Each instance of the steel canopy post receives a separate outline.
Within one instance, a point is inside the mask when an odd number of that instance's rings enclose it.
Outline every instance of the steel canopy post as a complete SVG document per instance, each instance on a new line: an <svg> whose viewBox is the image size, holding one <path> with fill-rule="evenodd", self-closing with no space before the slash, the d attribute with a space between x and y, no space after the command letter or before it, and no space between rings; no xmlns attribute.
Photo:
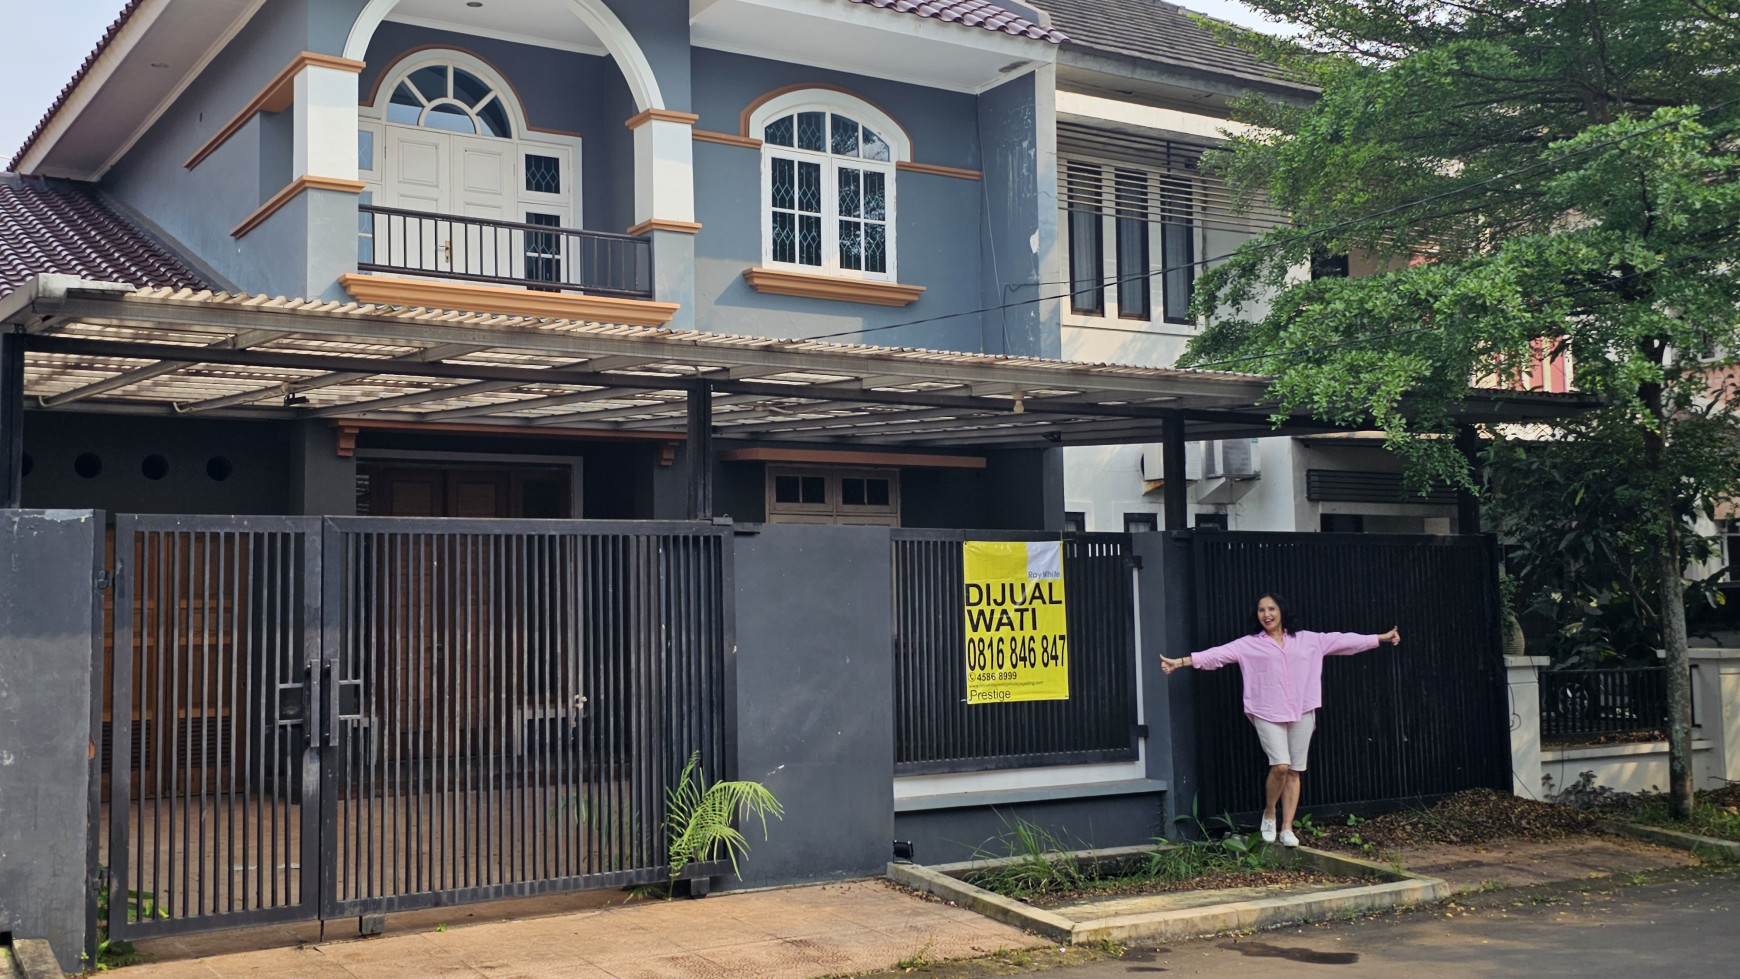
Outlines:
<svg viewBox="0 0 1740 979"><path fill-rule="evenodd" d="M689 470L689 515L691 519L705 520L713 517L713 467L714 453L712 431L712 387L708 381L698 381L689 389L687 397L687 454Z"/></svg>
<svg viewBox="0 0 1740 979"><path fill-rule="evenodd" d="M16 509L22 506L23 453L24 373L25 335L17 332L0 333L0 508Z"/></svg>
<svg viewBox="0 0 1740 979"><path fill-rule="evenodd" d="M1188 530L1188 505L1186 467L1185 417L1181 411L1173 411L1165 417L1163 425L1163 476L1164 530Z"/></svg>
<svg viewBox="0 0 1740 979"><path fill-rule="evenodd" d="M1456 495L1457 517L1457 534L1481 534L1481 504L1478 496L1463 486L1458 486ZM1466 459L1472 476L1479 479L1481 462L1479 456L1482 446L1478 430L1472 425L1461 425L1458 430L1456 444Z"/></svg>

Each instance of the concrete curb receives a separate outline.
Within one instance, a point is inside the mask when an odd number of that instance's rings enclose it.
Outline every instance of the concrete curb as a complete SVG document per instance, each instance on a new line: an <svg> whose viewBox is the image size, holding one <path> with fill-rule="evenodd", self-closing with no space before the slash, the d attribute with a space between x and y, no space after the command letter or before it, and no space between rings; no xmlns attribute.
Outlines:
<svg viewBox="0 0 1740 979"><path fill-rule="evenodd" d="M21 979L65 979L64 974L50 945L45 939L15 939L11 947L14 961Z"/></svg>
<svg viewBox="0 0 1740 979"><path fill-rule="evenodd" d="M1600 823L1601 829L1612 834L1624 836L1642 841L1693 852L1701 856L1711 851L1726 859L1740 860L1740 843L1634 823L1617 821Z"/></svg>
<svg viewBox="0 0 1740 979"><path fill-rule="evenodd" d="M972 911L1056 941L1082 944L1104 941L1177 940L1230 931L1268 928L1345 913L1356 913L1435 902L1452 895L1452 886L1443 880L1397 871L1379 864L1304 847L1291 851L1294 861L1324 872L1378 879L1384 882L1321 893L1287 896L1170 911L1075 921L972 885L950 874L1009 864L1020 857L927 867L910 864L889 864L887 874L893 881L947 900ZM1151 846L1074 853L1078 857L1118 858L1151 852Z"/></svg>

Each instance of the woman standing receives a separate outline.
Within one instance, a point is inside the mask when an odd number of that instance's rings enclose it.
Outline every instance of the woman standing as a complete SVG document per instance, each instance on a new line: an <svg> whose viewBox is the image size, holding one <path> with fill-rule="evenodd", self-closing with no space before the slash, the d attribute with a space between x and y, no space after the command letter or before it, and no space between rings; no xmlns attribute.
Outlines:
<svg viewBox="0 0 1740 979"><path fill-rule="evenodd" d="M1271 767L1266 780L1267 799L1260 829L1265 842L1277 840L1277 801L1280 805L1281 825L1278 841L1289 848L1300 845L1292 827L1300 793L1300 774L1306 769L1309 744L1315 725L1315 712L1321 702L1322 658L1332 655L1350 655L1377 647L1380 642L1400 644L1396 628L1380 635L1291 631L1286 603L1276 594L1263 594L1255 610L1257 630L1235 641L1178 659L1160 657L1164 674L1186 666L1212 670L1236 662L1242 671L1244 712L1255 728Z"/></svg>

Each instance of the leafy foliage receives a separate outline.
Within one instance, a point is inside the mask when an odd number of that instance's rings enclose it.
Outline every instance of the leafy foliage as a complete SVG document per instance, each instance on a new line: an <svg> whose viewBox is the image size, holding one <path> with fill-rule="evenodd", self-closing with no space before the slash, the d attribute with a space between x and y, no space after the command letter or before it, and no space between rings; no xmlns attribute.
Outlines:
<svg viewBox="0 0 1740 979"><path fill-rule="evenodd" d="M1156 837L1154 848L1139 859L1108 862L1075 853L1062 838L1041 826L1019 818L1005 820L1006 832L975 851L973 860L1000 861L996 866L973 872L967 882L997 893L1034 903L1083 894L1120 893L1150 889L1178 889L1183 886L1230 887L1240 875L1278 875L1272 849L1256 834L1238 834L1229 818L1217 817L1211 821L1226 825L1219 839L1206 838L1208 827L1197 822L1204 839L1178 844ZM1180 816L1180 821L1192 821L1194 817Z"/></svg>
<svg viewBox="0 0 1740 979"><path fill-rule="evenodd" d="M733 825L736 820L759 819L765 840L767 833L766 816L783 817L783 808L773 794L757 781L725 781L707 784L700 766L700 751L695 751L688 759L675 786L667 790L667 825L671 881L677 880L686 866L692 862L729 858L734 875L740 876L738 859L749 850L748 839Z"/></svg>
<svg viewBox="0 0 1740 979"><path fill-rule="evenodd" d="M1655 537L1648 532L1647 512L1657 504L1648 481L1634 479L1643 449L1636 428L1595 418L1572 421L1553 441L1497 440L1486 453L1486 472L1494 501L1487 514L1506 546L1506 570L1513 588L1511 603L1527 623L1529 653L1551 657L1557 664L1590 667L1628 662L1654 666L1662 640L1654 562ZM1725 601L1717 586L1718 574L1688 583L1688 603L1716 606ZM1684 542L1686 560L1701 564L1717 555L1714 541L1692 534ZM1677 519L1688 526L1709 504L1682 494L1676 499Z"/></svg>
<svg viewBox="0 0 1740 979"><path fill-rule="evenodd" d="M132 943L110 937L111 890L106 882L97 895L98 931L96 971L105 971L145 962L146 958ZM129 921L144 921L169 918L168 911L160 906L154 894L135 890L128 890L125 912Z"/></svg>
<svg viewBox="0 0 1740 979"><path fill-rule="evenodd" d="M1439 478L1474 487L1468 461L1455 444L1457 411L1472 380L1522 387L1540 343L1571 356L1578 389L1601 397L1609 408L1588 419L1579 435L1605 443L1612 459L1627 451L1626 493L1636 495L1628 546L1653 564L1654 600L1670 662L1671 760L1676 806L1691 806L1683 570L1698 546L1687 500L1711 506L1740 497L1740 423L1733 400L1740 322L1740 7L1732 0L1479 0L1249 0L1252 6L1306 27L1298 44L1226 36L1277 59L1293 77L1320 86L1322 97L1306 105L1248 98L1236 116L1256 126L1208 161L1243 198L1265 198L1297 222L1254 240L1199 280L1195 309L1209 322L1184 359L1195 366L1231 366L1271 374L1280 407L1340 423L1382 428L1419 489ZM1297 272L1322 252L1351 255L1377 272L1360 278L1301 279Z"/></svg>

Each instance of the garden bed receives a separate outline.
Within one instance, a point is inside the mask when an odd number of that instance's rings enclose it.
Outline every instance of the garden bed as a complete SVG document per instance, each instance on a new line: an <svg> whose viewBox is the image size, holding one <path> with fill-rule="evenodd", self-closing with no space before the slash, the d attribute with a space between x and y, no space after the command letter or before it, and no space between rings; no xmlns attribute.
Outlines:
<svg viewBox="0 0 1740 979"><path fill-rule="evenodd" d="M1326 888L1362 882L1359 876L1303 866L1282 847L1265 845L1255 836L1229 835L1223 840L1176 844L1157 841L1157 845L1116 856L1068 854L1058 840L1029 825L1016 825L1000 845L1010 856L997 857L982 853L975 869L960 875L965 882L1000 895L1041 908L1113 898L1190 891Z"/></svg>
<svg viewBox="0 0 1740 979"><path fill-rule="evenodd" d="M1258 852L1233 851L1234 867L1225 866L1229 854L1202 843L1031 854L928 867L891 863L887 873L897 882L1051 939L1079 944L1103 941L1172 940L1227 931L1272 927L1304 920L1438 901L1449 894L1448 884L1367 861L1308 848L1288 849L1235 838L1234 847L1249 845Z"/></svg>

